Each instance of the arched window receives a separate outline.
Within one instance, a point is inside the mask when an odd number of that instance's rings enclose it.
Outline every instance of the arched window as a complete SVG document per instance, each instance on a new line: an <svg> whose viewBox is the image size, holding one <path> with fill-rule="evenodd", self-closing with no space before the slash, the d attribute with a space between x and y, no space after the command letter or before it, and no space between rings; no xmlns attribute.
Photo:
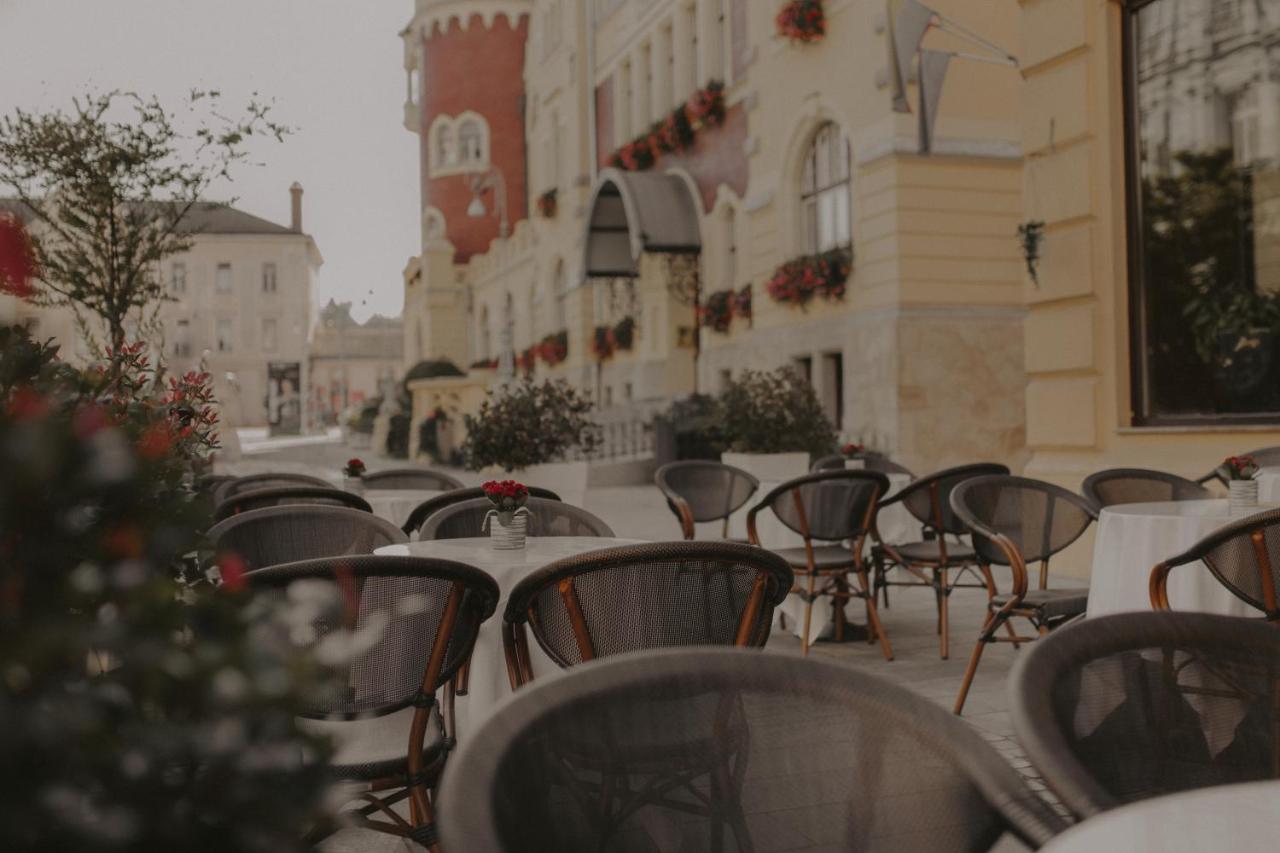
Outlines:
<svg viewBox="0 0 1280 853"><path fill-rule="evenodd" d="M453 122L446 116L439 116L433 121L430 132L430 163L432 171L447 169L455 165L456 160L457 144Z"/></svg>
<svg viewBox="0 0 1280 853"><path fill-rule="evenodd" d="M452 174L482 170L489 165L489 130L486 120L477 113L467 112L455 117L440 115L433 120L429 131L429 168L432 175Z"/></svg>
<svg viewBox="0 0 1280 853"><path fill-rule="evenodd" d="M468 117L459 123L457 133L459 160L459 165L469 165L482 163L487 160L485 146L485 134L479 119L472 117Z"/></svg>
<svg viewBox="0 0 1280 853"><path fill-rule="evenodd" d="M846 136L836 124L829 122L820 127L816 133L804 160L801 187L801 219L804 230L803 234L807 250L815 253L850 245L852 241L850 210L851 206L850 147Z"/></svg>

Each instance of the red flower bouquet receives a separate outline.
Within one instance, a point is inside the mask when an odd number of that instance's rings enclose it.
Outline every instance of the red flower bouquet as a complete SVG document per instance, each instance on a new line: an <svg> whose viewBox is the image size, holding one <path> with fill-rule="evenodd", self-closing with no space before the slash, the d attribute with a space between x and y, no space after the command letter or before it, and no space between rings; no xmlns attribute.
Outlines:
<svg viewBox="0 0 1280 853"><path fill-rule="evenodd" d="M1226 457L1222 466L1230 480L1252 480L1258 472L1259 467L1253 456L1247 455Z"/></svg>
<svg viewBox="0 0 1280 853"><path fill-rule="evenodd" d="M366 467L362 460L358 458L350 458L347 462L343 469L343 474L348 477L357 478L363 475L366 471Z"/></svg>
<svg viewBox="0 0 1280 853"><path fill-rule="evenodd" d="M775 21L778 33L794 42L813 43L821 40L825 35L825 13L821 0L790 0L780 10Z"/></svg>
<svg viewBox="0 0 1280 853"><path fill-rule="evenodd" d="M556 216L558 207L557 202L557 189L553 188L540 194L537 199L536 206L538 212L541 217L550 219Z"/></svg>
<svg viewBox="0 0 1280 853"><path fill-rule="evenodd" d="M843 445L841 449L841 454L847 458L852 458L865 451L865 446L860 443L851 442Z"/></svg>
<svg viewBox="0 0 1280 853"><path fill-rule="evenodd" d="M500 521L505 526L511 526L515 513L526 505L529 495L528 489L525 485L513 480L495 481L483 482L482 488L486 497L490 500L494 507Z"/></svg>

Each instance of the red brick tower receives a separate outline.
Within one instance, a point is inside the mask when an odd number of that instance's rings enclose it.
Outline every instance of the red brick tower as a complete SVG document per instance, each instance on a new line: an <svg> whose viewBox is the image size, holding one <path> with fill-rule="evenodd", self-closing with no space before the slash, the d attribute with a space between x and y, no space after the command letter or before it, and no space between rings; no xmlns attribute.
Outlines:
<svg viewBox="0 0 1280 853"><path fill-rule="evenodd" d="M456 249L455 262L465 262L472 254L484 252L492 241L527 216L523 73L530 4L529 0L418 0L416 17L407 36L417 49L420 75L417 116L421 149L424 232L445 236Z"/></svg>

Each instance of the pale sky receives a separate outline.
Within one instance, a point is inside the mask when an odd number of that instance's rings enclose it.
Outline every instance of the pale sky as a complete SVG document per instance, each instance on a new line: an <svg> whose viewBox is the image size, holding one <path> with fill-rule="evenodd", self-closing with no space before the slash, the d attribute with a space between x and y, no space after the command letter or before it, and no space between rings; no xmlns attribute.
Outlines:
<svg viewBox="0 0 1280 853"><path fill-rule="evenodd" d="M402 306L402 269L419 244L417 137L402 127L405 88L400 31L414 12L411 0L0 0L0 112L70 106L71 97L88 91L133 90L179 108L191 88L221 90L225 109L244 106L254 90L275 103L274 117L296 131L281 144L265 144L253 152L265 165L241 167L234 183L217 194L219 200L236 197L238 207L273 222L289 224L289 185L296 180L304 186L304 229L314 236L324 259L313 297L321 305L331 297L352 302L358 320L376 312L398 316Z"/></svg>

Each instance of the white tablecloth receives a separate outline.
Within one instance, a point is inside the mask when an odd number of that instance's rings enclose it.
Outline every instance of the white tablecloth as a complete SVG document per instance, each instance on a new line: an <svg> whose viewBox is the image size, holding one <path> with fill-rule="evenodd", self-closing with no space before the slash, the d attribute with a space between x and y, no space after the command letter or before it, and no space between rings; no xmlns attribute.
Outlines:
<svg viewBox="0 0 1280 853"><path fill-rule="evenodd" d="M368 490L362 495L372 508L375 515L402 527L414 509L422 502L444 493L440 490L400 489L387 489L385 490Z"/></svg>
<svg viewBox="0 0 1280 853"><path fill-rule="evenodd" d="M1152 568L1163 560L1181 553L1204 537L1241 516L1230 516L1226 499L1115 505L1102 510L1097 527L1087 612L1090 617L1120 612L1151 610L1149 580ZM1170 606L1176 610L1190 610L1242 616L1257 616L1257 612L1233 595L1217 581L1201 562L1173 568L1168 585Z"/></svg>
<svg viewBox="0 0 1280 853"><path fill-rule="evenodd" d="M1260 851L1273 848L1280 833L1280 781L1263 781L1198 789L1132 803L1090 818L1054 838L1041 849L1046 853L1095 853L1099 851L1131 851L1135 853L1201 853L1205 851Z"/></svg>
<svg viewBox="0 0 1280 853"><path fill-rule="evenodd" d="M901 503L895 503L878 512L877 524L880 535L887 541L896 543L919 540L921 524ZM762 547L773 549L803 547L803 537L786 527L770 510L764 509L756 517L757 529ZM775 610L775 629L779 626L781 616L786 615L786 630L798 636L802 633L804 604L800 595L791 595ZM752 501L730 518L729 538L747 538L746 517L748 509L783 482L762 481ZM826 600L815 602L810 625L810 642L833 633L832 608ZM904 474L889 474L890 496L912 481L911 476Z"/></svg>
<svg viewBox="0 0 1280 853"><path fill-rule="evenodd" d="M482 625L472 655L467 695L456 700L456 725L459 738L474 731L511 692L502 643L502 616L508 594L527 575L555 560L599 549L637 543L641 540L588 537L528 537L525 550L501 551L493 549L489 539L485 537L410 542L406 545L392 545L376 549L377 554L430 557L454 560L474 566L490 574L498 583L501 595L495 614ZM536 678L557 671L559 667L546 656L531 635L529 641L531 664Z"/></svg>

